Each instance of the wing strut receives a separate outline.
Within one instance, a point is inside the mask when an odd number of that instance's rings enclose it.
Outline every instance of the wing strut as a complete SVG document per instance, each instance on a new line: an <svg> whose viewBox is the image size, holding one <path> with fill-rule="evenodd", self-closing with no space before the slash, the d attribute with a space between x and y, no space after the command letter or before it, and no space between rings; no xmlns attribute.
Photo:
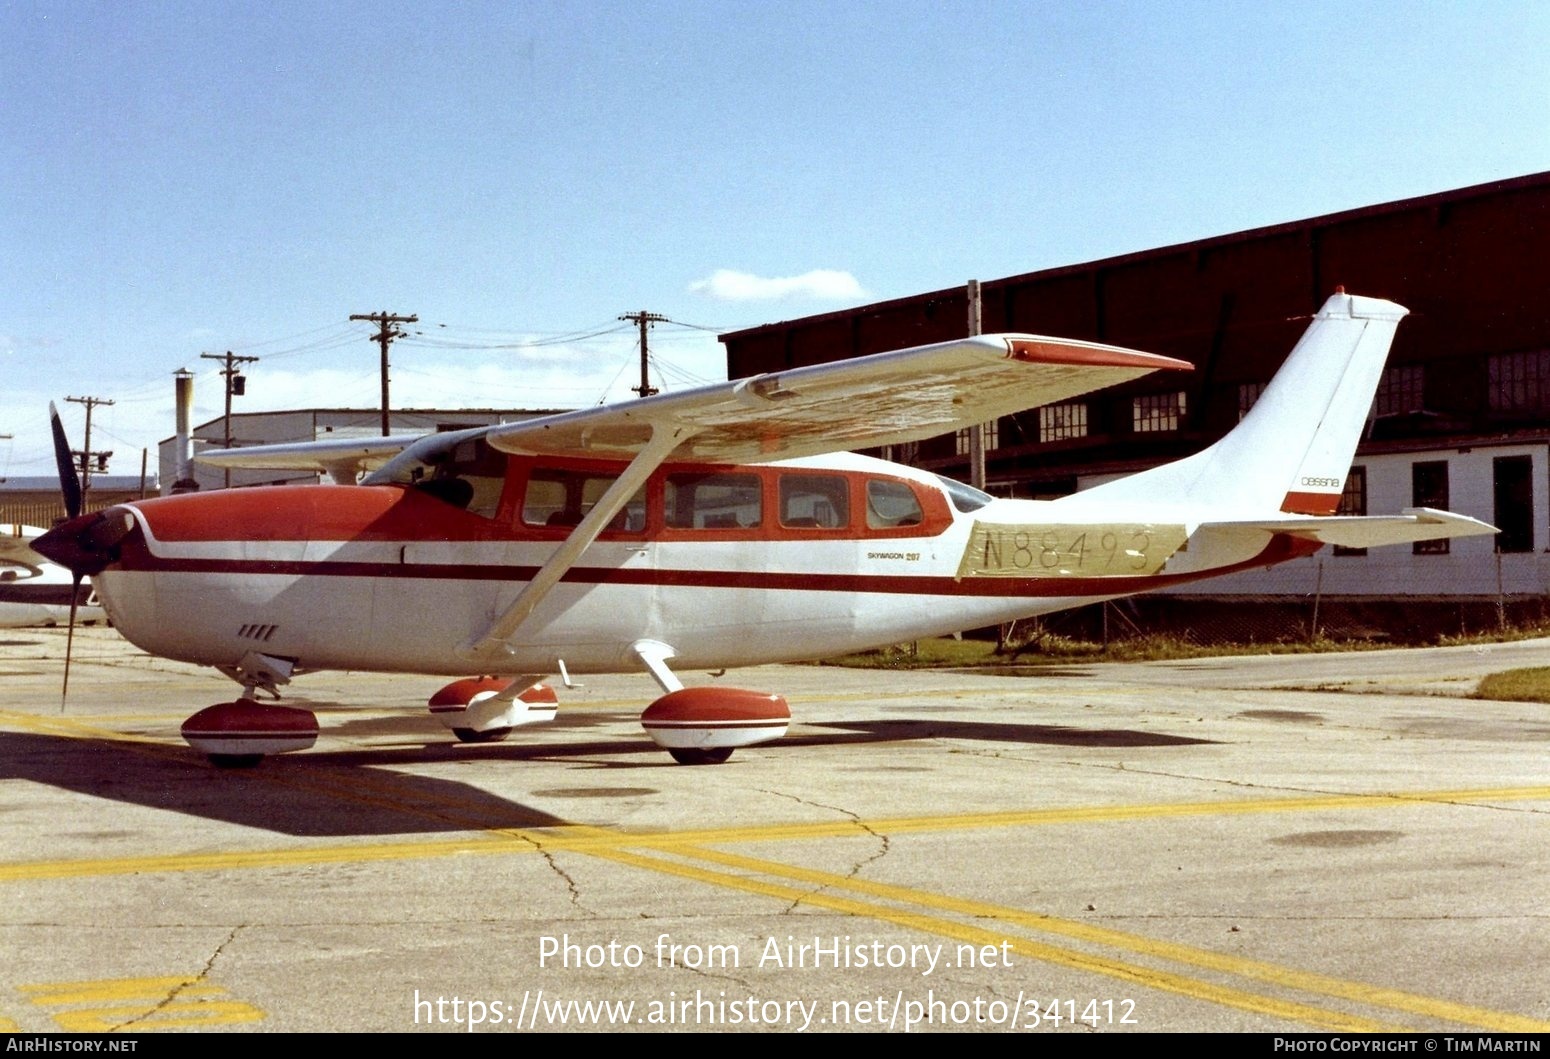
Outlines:
<svg viewBox="0 0 1550 1059"><path fill-rule="evenodd" d="M611 521L625 506L656 469L686 440L696 432L692 427L675 424L659 424L654 427L649 441L507 608L478 636L464 643L456 652L464 659L473 661L496 652L508 641Z"/></svg>

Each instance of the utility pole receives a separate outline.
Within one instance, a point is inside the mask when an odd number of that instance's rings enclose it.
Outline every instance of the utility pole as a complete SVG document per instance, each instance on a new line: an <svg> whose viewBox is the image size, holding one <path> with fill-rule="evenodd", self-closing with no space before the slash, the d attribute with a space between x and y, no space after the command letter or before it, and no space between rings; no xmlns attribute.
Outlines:
<svg viewBox="0 0 1550 1059"><path fill-rule="evenodd" d="M642 310L636 313L626 313L617 318L622 321L633 321L638 324L640 333L640 386L631 388L642 398L658 393L658 390L650 385L648 377L648 343L647 336L649 325L654 322L667 322L668 318L662 315Z"/></svg>
<svg viewBox="0 0 1550 1059"><path fill-rule="evenodd" d="M229 351L224 354L200 353L201 358L225 362L221 373L225 378L224 448L232 448L231 413L233 396L245 394L245 379L237 370L236 364L255 362L261 358L253 356L238 356ZM224 486L229 488L231 484L231 472L228 467L225 471Z"/></svg>
<svg viewBox="0 0 1550 1059"><path fill-rule="evenodd" d="M986 465L983 424L975 424L969 428L969 467L970 485L984 491L986 483ZM971 337L982 334L981 285L979 280L970 279L967 284L968 318L968 332Z"/></svg>
<svg viewBox="0 0 1550 1059"><path fill-rule="evenodd" d="M97 461L97 470L106 471L107 461L112 455L111 451L96 452L91 449L91 434L92 412L96 405L114 406L115 401L92 396L82 397L69 396L65 399L70 402L83 404L85 408L85 424L83 450L72 450L71 454L78 459L78 463L81 473L82 510L84 511L85 497L90 488L93 458Z"/></svg>
<svg viewBox="0 0 1550 1059"><path fill-rule="evenodd" d="M389 314L386 310L373 314L351 314L349 320L372 322L379 325L379 331L370 339L379 343L381 362L381 432L384 437L390 434L389 417L390 402L389 393L389 346L394 339L404 337L407 333L394 326L401 323L418 323L418 314L404 315Z"/></svg>

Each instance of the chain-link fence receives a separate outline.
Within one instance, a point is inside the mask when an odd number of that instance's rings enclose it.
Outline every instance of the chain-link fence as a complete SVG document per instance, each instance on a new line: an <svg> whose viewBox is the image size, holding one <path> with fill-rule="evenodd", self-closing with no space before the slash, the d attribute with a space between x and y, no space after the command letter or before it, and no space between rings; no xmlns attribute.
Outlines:
<svg viewBox="0 0 1550 1059"><path fill-rule="evenodd" d="M1007 648L1038 651L1040 639L1049 637L1103 644L1163 637L1198 646L1269 645L1323 641L1409 645L1434 643L1449 638L1550 627L1550 596L1361 598L1318 596L1194 596L1185 597L1151 596L1133 597L1022 621L997 631Z"/></svg>

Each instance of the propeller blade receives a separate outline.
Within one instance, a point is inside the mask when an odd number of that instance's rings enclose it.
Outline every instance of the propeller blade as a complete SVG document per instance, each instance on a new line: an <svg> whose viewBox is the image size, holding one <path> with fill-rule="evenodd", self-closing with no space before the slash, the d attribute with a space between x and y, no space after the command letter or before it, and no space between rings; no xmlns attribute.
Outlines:
<svg viewBox="0 0 1550 1059"><path fill-rule="evenodd" d="M54 403L50 402L51 424L56 462L64 503L68 518L73 519L81 514L83 497L81 485L60 416Z"/></svg>
<svg viewBox="0 0 1550 1059"><path fill-rule="evenodd" d="M83 578L80 573L74 573L67 629L67 646L63 677L61 696L60 713L64 713L67 700L70 670L73 651L73 635L76 622L79 595L79 591Z"/></svg>

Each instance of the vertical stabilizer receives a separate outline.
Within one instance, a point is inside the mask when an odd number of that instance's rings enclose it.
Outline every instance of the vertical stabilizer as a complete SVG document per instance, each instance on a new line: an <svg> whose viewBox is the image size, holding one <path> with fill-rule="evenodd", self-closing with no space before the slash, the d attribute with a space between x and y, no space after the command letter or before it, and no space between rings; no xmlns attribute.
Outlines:
<svg viewBox="0 0 1550 1059"><path fill-rule="evenodd" d="M1187 502L1237 510L1325 515L1336 510L1398 323L1409 310L1389 301L1338 293L1327 300L1278 372L1240 424L1212 446L1188 458L1078 493L1072 500Z"/></svg>

